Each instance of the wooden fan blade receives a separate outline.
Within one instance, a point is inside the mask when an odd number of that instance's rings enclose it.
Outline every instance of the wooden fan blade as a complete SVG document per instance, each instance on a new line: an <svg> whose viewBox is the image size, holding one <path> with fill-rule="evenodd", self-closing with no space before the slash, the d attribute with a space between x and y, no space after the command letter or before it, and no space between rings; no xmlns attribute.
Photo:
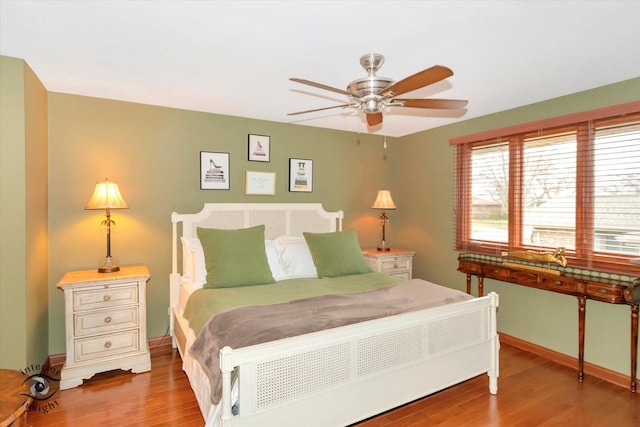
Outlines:
<svg viewBox="0 0 640 427"><path fill-rule="evenodd" d="M437 82L453 75L453 71L446 67L437 65L412 75L393 84L388 87L383 91L382 95L385 96L390 95L395 96L403 94L423 87Z"/></svg>
<svg viewBox="0 0 640 427"><path fill-rule="evenodd" d="M334 106L321 108L303 111L296 112L286 114L289 116L302 114L319 111L327 110L337 108L345 108L350 106L350 104L341 104L343 105L338 105Z"/></svg>
<svg viewBox="0 0 640 427"><path fill-rule="evenodd" d="M371 114L367 114L366 116L367 122L369 126L375 126L382 123L383 119L383 117L382 113L375 113Z"/></svg>
<svg viewBox="0 0 640 427"><path fill-rule="evenodd" d="M347 91L329 86L319 83L308 80L296 78L290 78L290 80L299 83L308 85L326 90L349 96L349 94Z"/></svg>
<svg viewBox="0 0 640 427"><path fill-rule="evenodd" d="M463 108L468 104L467 100L439 99L400 99L396 98L391 101L394 102L399 101L404 103L404 107L416 108L439 109L459 109Z"/></svg>

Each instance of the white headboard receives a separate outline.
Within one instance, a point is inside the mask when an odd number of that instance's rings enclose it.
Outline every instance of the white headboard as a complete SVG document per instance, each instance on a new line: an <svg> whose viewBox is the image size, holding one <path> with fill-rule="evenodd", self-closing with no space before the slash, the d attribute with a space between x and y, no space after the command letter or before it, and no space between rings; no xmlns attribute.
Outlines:
<svg viewBox="0 0 640 427"><path fill-rule="evenodd" d="M325 211L320 203L206 203L200 212L192 214L180 214L173 212L171 216L172 226L172 268L170 278L170 305L175 308L178 304L181 281L181 274L178 270L178 248L180 237L197 237L197 227L225 229L239 229L265 224L265 238L270 240L280 236L302 236L302 232L333 232L342 230L343 211L329 212ZM181 235L178 232L178 223L182 223Z"/></svg>

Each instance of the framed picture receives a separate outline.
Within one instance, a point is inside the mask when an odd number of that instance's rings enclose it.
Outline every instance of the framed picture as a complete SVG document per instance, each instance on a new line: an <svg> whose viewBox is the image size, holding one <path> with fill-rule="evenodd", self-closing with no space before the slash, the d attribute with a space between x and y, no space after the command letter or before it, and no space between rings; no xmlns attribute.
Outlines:
<svg viewBox="0 0 640 427"><path fill-rule="evenodd" d="M289 192L312 192L313 188L313 161L308 159L303 159L289 158Z"/></svg>
<svg viewBox="0 0 640 427"><path fill-rule="evenodd" d="M270 136L249 134L248 137L248 161L270 162Z"/></svg>
<svg viewBox="0 0 640 427"><path fill-rule="evenodd" d="M200 152L200 188L203 190L230 190L229 160L230 156L229 153L211 152Z"/></svg>
<svg viewBox="0 0 640 427"><path fill-rule="evenodd" d="M246 170L245 194L250 195L275 195L276 172L259 172Z"/></svg>

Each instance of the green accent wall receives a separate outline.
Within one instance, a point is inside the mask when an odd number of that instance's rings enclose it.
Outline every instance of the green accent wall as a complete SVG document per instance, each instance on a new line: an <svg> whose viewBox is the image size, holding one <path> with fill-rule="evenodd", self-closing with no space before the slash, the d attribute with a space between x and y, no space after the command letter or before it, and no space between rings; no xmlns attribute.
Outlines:
<svg viewBox="0 0 640 427"><path fill-rule="evenodd" d="M461 290L466 290L466 276L456 270L458 253L454 251L455 225L455 212L454 147L449 145L449 139L484 131L632 101L640 100L640 77L610 85L418 133L402 138L397 145L397 168L395 172L397 187L391 190L403 202L398 211L400 218L400 232L391 243L417 251L414 261L414 276ZM485 279L484 292L496 291L500 296L498 328L502 332L576 358L578 347L578 298ZM614 305L588 300L586 316L585 361L628 375L630 371L630 310L628 306ZM475 295L477 283L474 278L472 289Z"/></svg>
<svg viewBox="0 0 640 427"><path fill-rule="evenodd" d="M21 369L30 366L44 363L48 355L48 206L47 93L42 83L23 60L0 56L0 257L2 265L0 271L0 368Z"/></svg>

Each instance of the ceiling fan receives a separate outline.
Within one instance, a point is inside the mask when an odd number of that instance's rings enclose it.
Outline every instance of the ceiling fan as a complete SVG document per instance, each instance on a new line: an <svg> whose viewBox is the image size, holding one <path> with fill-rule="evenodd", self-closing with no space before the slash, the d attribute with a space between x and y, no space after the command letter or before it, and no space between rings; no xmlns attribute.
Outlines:
<svg viewBox="0 0 640 427"><path fill-rule="evenodd" d="M375 126L381 124L383 120L382 113L386 107L402 107L432 109L460 109L465 107L469 101L464 100L442 99L412 99L396 98L401 95L440 81L453 75L452 69L438 65L426 69L396 82L390 78L376 76L376 72L380 69L384 62L384 55L372 53L364 55L360 58L360 63L369 76L352 81L344 90L300 78L289 78L292 81L348 96L349 103L327 107L291 113L287 115L296 115L337 108L353 108L358 109L366 114L366 119L369 126Z"/></svg>

